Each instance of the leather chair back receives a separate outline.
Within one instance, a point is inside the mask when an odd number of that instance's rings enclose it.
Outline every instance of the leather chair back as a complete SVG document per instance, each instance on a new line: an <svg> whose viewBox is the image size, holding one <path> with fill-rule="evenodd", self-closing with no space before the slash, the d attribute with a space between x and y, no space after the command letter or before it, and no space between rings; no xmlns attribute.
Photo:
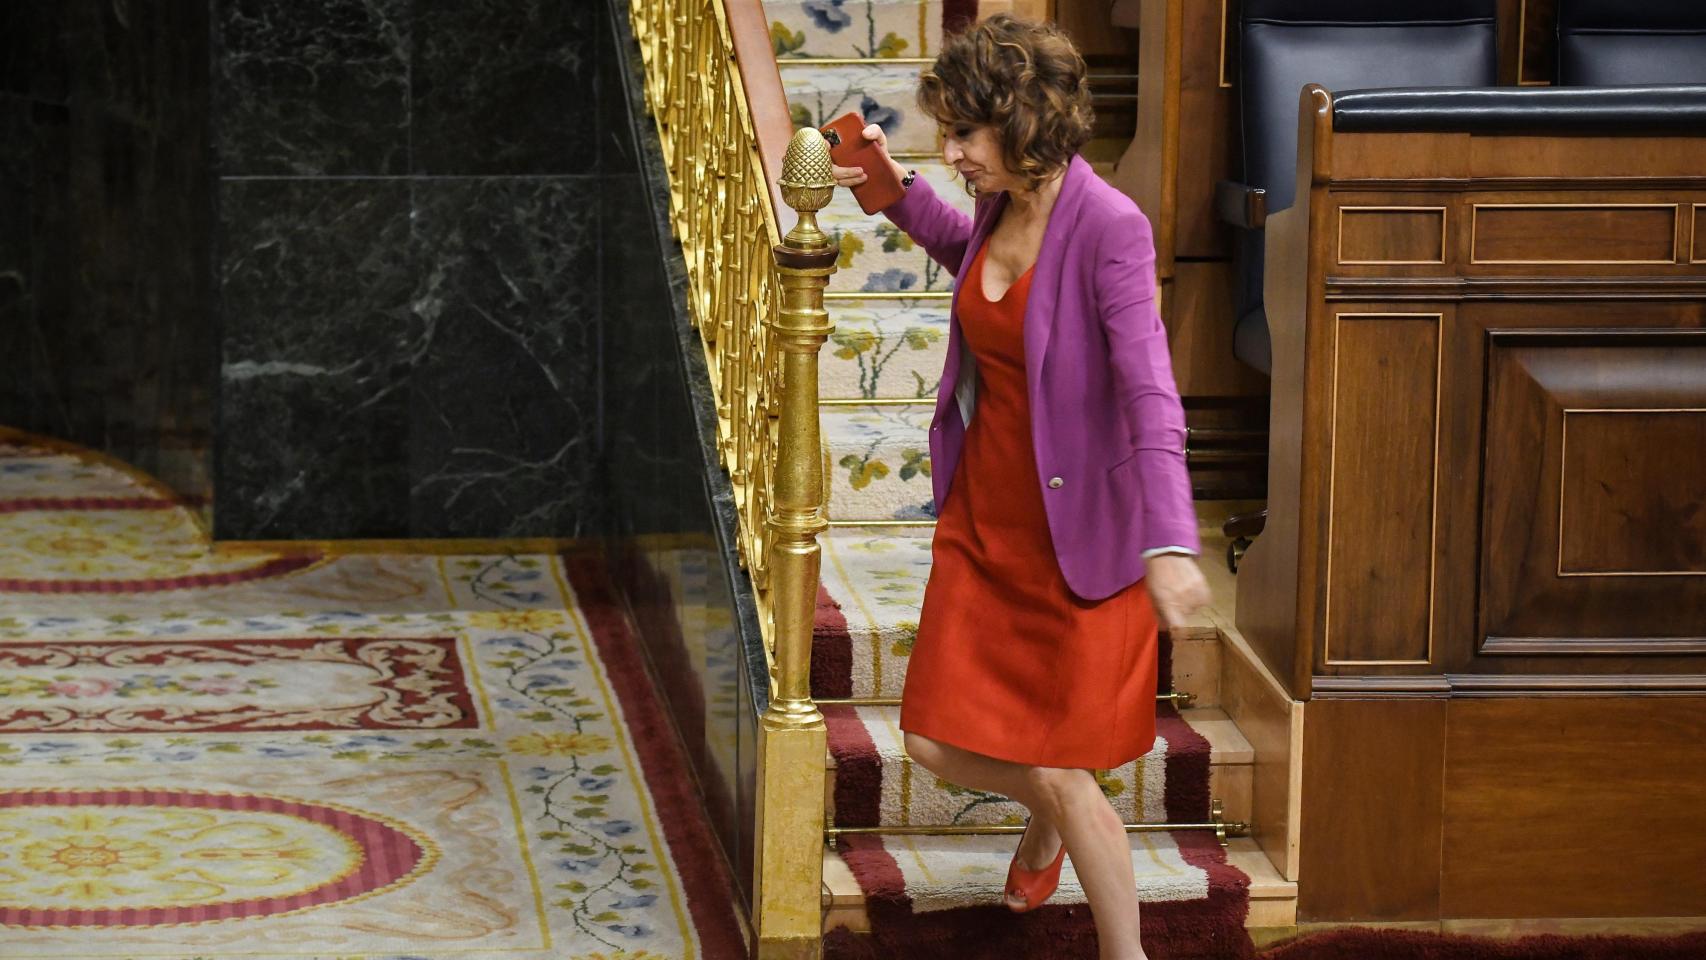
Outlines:
<svg viewBox="0 0 1706 960"><path fill-rule="evenodd" d="M1271 214L1294 203L1299 99L1303 86L1318 82L1330 90L1394 87L1485 86L1497 83L1496 0L1308 0L1243 0L1239 21L1241 122L1244 184L1266 190L1266 209ZM1239 245L1239 318L1234 352L1263 371L1269 367L1267 330L1261 302L1264 247L1260 231L1247 231Z"/></svg>
<svg viewBox="0 0 1706 960"><path fill-rule="evenodd" d="M1558 0L1557 83L1566 86L1603 86L1706 83L1706 0Z"/></svg>

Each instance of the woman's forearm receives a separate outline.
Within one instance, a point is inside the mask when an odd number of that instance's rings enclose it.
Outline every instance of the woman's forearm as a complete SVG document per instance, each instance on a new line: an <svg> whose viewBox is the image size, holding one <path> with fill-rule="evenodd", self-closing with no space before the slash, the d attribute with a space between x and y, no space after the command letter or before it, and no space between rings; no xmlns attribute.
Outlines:
<svg viewBox="0 0 1706 960"><path fill-rule="evenodd" d="M972 219L957 209L937 194L926 180L918 177L908 189L902 199L883 211L885 216L925 250L930 257L949 271L950 275L956 275L962 263L972 232Z"/></svg>

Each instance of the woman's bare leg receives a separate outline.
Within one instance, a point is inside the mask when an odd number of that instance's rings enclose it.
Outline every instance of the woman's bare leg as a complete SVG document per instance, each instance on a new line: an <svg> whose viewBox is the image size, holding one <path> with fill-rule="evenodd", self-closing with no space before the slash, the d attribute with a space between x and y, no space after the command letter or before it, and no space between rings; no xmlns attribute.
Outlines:
<svg viewBox="0 0 1706 960"><path fill-rule="evenodd" d="M1100 960L1145 960L1140 940L1139 904L1129 842L1122 820L1088 770L1032 767L1030 775L1040 806L1057 825L1096 921Z"/></svg>
<svg viewBox="0 0 1706 960"><path fill-rule="evenodd" d="M916 762L932 773L959 786L1007 796L1027 808L1031 819L1017 852L1021 867L1039 871L1051 864L1062 843L1056 824L1037 798L1031 780L1031 766L994 758L907 732L905 739L906 752ZM1003 896L1010 905L1022 908L1026 906L1020 899Z"/></svg>
<svg viewBox="0 0 1706 960"><path fill-rule="evenodd" d="M1122 821L1088 770L1039 767L1002 761L910 733L905 736L906 750L913 760L944 779L964 787L1009 796L1031 811L1031 826L1019 855L1022 866L1037 870L1051 862L1061 841L1065 843L1097 923L1100 960L1145 960L1139 936L1139 906L1128 838Z"/></svg>

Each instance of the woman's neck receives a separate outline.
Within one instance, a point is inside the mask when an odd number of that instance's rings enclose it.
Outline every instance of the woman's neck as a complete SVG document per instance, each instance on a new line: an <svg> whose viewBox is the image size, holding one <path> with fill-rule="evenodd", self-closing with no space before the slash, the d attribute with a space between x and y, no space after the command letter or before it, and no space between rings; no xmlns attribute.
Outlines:
<svg viewBox="0 0 1706 960"><path fill-rule="evenodd" d="M1040 215L1045 216L1052 207L1060 192L1064 179L1065 170L1062 170L1033 189L1015 189L1008 192L1009 202L1020 217L1026 219Z"/></svg>

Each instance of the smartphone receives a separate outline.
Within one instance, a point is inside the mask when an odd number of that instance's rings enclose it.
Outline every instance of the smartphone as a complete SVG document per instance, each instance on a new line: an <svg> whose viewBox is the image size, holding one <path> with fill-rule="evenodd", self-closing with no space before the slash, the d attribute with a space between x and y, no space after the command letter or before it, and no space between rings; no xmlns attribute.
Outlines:
<svg viewBox="0 0 1706 960"><path fill-rule="evenodd" d="M865 138L862 131L868 124L859 112L848 112L820 130L829 145L832 162L837 166L861 168L867 176L867 181L851 189L865 214L874 214L899 201L905 192L891 165L875 142Z"/></svg>

